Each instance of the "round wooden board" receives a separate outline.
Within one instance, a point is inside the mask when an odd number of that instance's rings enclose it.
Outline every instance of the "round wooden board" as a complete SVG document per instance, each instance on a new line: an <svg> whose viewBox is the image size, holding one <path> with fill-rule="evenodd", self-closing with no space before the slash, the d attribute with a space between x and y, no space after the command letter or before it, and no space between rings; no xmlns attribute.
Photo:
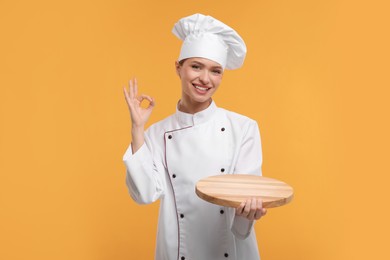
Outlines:
<svg viewBox="0 0 390 260"><path fill-rule="evenodd" d="M224 175L219 175L208 177L199 181L196 185L196 194L204 200L214 204L236 208L245 200L252 197L261 198L263 202L263 207L266 208L278 207L286 204L292 200L293 196L293 188L285 183L275 179L253 175L239 174L228 174Z"/></svg>

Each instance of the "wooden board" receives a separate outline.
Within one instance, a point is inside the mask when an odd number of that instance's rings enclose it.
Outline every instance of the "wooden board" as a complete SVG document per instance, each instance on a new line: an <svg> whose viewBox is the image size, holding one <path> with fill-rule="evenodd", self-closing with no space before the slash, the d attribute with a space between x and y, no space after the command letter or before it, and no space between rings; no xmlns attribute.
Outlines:
<svg viewBox="0 0 390 260"><path fill-rule="evenodd" d="M199 181L196 185L196 194L204 200L214 204L236 208L246 199L254 197L262 199L264 208L270 208L284 205L291 201L293 197L293 189L285 183L275 179L253 175L239 174L228 174L224 175L219 175L208 177Z"/></svg>

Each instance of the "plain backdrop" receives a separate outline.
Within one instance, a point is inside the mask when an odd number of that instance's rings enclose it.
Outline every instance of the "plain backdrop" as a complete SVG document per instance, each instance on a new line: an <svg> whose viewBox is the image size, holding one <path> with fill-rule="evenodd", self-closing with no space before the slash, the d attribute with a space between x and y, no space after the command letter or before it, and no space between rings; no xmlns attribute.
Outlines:
<svg viewBox="0 0 390 260"><path fill-rule="evenodd" d="M246 41L248 52L244 67L235 71L226 71L223 82L215 96L217 105L251 117L260 124L264 158L263 175L287 182L294 187L295 197L291 204L270 210L266 217L255 224L262 260L390 259L388 250L389 218L388 206L390 173L389 160L389 26L389 1L309 0L178 1L82 0L54 1L0 0L0 259L87 260L153 259L159 203L140 206L132 202L125 185L125 172L122 156L130 142L130 119L121 89L134 75L138 78L140 91L155 97L157 104L149 123L155 122L173 113L180 94L180 83L174 71L174 62L178 56L181 43L170 31L179 18L198 12L211 15L234 27Z"/></svg>

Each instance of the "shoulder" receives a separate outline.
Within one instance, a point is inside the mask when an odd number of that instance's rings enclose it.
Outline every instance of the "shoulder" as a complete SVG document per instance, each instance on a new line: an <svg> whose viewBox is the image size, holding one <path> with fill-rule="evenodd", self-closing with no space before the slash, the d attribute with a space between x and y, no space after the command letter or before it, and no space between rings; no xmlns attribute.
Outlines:
<svg viewBox="0 0 390 260"><path fill-rule="evenodd" d="M247 126L245 127L256 126L257 128L257 122L253 119L249 117L232 111L222 108L218 108L220 114L221 114L225 115L226 119L232 124L236 125L240 125L242 127Z"/></svg>
<svg viewBox="0 0 390 260"><path fill-rule="evenodd" d="M222 108L218 108L218 112L221 118L224 118L224 125L226 125L230 130L231 128L231 134L237 138L238 140L244 138L248 136L260 135L260 130L256 121L253 119L247 116L231 111Z"/></svg>

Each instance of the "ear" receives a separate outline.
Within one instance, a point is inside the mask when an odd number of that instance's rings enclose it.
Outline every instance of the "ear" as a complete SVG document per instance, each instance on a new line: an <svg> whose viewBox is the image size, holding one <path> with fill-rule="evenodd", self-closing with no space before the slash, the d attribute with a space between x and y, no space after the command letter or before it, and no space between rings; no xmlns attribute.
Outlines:
<svg viewBox="0 0 390 260"><path fill-rule="evenodd" d="M180 72L181 66L178 61L175 61L175 67L176 73L179 77L180 79Z"/></svg>

